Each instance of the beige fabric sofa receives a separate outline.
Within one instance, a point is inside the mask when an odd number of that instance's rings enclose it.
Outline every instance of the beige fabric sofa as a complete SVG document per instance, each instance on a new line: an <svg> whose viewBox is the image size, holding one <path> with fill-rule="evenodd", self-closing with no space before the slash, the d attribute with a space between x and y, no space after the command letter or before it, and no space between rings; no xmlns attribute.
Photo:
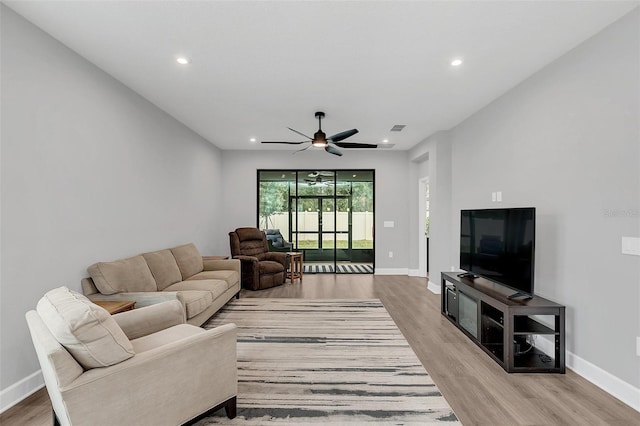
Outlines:
<svg viewBox="0 0 640 426"><path fill-rule="evenodd" d="M236 360L236 325L228 324L208 330L185 323L184 309L177 300L162 303L111 316L102 308L90 302L87 298L64 287L49 291L38 303L37 310L27 311L26 318L54 411L56 423L64 425L178 425L223 407L231 419L236 416L237 375Z"/></svg>
<svg viewBox="0 0 640 426"><path fill-rule="evenodd" d="M223 260L201 256L194 244L186 244L173 248L151 252L111 262L100 262L87 267L90 277L82 279L82 289L85 296L94 301L135 301L138 308L171 300L180 300L186 312L187 324L201 325L230 300L234 296L239 297L241 277L240 261L235 259Z"/></svg>

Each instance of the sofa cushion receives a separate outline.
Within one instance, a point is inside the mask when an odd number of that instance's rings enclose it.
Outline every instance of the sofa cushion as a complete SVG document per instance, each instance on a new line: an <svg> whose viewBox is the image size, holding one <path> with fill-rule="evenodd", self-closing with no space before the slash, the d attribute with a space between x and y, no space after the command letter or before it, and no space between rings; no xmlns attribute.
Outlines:
<svg viewBox="0 0 640 426"><path fill-rule="evenodd" d="M92 265L87 269L97 288L103 294L113 294L121 292L134 292L157 291L156 283L147 263L142 255L136 256L111 262L99 262Z"/></svg>
<svg viewBox="0 0 640 426"><path fill-rule="evenodd" d="M233 270L218 270L212 271L203 271L189 278L187 281L200 280L208 280L212 279L217 280L224 280L227 284L227 288L229 288L236 284L240 282L240 277L238 272Z"/></svg>
<svg viewBox="0 0 640 426"><path fill-rule="evenodd" d="M135 355L132 344L113 318L105 309L94 304L88 298L65 287L60 287L46 293L38 302L36 310L54 337L76 360L83 368L88 369L113 365L123 361Z"/></svg>
<svg viewBox="0 0 640 426"><path fill-rule="evenodd" d="M193 243L187 244L172 248L171 251L175 259L181 273L182 279L184 280L204 270L202 257Z"/></svg>
<svg viewBox="0 0 640 426"><path fill-rule="evenodd" d="M215 279L203 279L201 280L195 280L183 281L172 285L166 288L165 291L178 291L182 292L194 290L201 291L209 291L212 296L212 300L216 299L228 289L227 281Z"/></svg>
<svg viewBox="0 0 640 426"><path fill-rule="evenodd" d="M157 289L161 291L172 284L182 281L182 276L175 258L170 250L166 249L142 254L147 263L150 270L156 282Z"/></svg>

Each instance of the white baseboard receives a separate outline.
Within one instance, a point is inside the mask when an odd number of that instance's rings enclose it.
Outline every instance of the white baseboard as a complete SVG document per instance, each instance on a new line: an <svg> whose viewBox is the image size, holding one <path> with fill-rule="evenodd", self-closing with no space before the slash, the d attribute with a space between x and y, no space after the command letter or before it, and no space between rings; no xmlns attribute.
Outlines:
<svg viewBox="0 0 640 426"><path fill-rule="evenodd" d="M408 275L408 268L375 268L374 274L377 275Z"/></svg>
<svg viewBox="0 0 640 426"><path fill-rule="evenodd" d="M432 293L437 294L441 294L441 285L436 284L429 280L428 283L427 287Z"/></svg>
<svg viewBox="0 0 640 426"><path fill-rule="evenodd" d="M42 388L44 385L43 377L40 369L32 374L15 383L7 388L0 391L0 413L5 411L35 392Z"/></svg>
<svg viewBox="0 0 640 426"><path fill-rule="evenodd" d="M419 269L408 269L408 275L411 276L416 276L418 277L423 276L425 275L421 275Z"/></svg>
<svg viewBox="0 0 640 426"><path fill-rule="evenodd" d="M611 395L640 412L640 389L633 386L588 361L585 360L569 351L566 351L565 359L566 367L570 369L587 380ZM553 354L555 350L554 343L551 339L541 338L536 339L535 343L536 347L548 354Z"/></svg>
<svg viewBox="0 0 640 426"><path fill-rule="evenodd" d="M633 386L608 372L568 351L566 353L566 363L567 367L613 396L640 412L640 389Z"/></svg>

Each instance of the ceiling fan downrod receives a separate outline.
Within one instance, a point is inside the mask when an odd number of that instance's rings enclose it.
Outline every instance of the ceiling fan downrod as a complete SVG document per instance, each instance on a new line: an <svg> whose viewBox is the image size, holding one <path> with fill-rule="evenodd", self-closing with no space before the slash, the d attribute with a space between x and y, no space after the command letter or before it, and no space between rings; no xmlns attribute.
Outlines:
<svg viewBox="0 0 640 426"><path fill-rule="evenodd" d="M328 144L325 133L322 131L321 126L321 121L324 116L325 116L324 112L316 112L314 116L318 118L319 123L319 127L318 131L314 134L314 138L312 141L312 145L318 147L327 147Z"/></svg>

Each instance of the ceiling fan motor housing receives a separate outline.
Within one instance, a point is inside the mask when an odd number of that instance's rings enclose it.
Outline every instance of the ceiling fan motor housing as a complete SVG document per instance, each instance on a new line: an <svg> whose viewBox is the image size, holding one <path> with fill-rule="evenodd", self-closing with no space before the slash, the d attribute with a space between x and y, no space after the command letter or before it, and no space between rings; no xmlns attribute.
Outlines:
<svg viewBox="0 0 640 426"><path fill-rule="evenodd" d="M314 134L314 138L312 141L313 146L322 147L327 146L326 134L320 130Z"/></svg>

